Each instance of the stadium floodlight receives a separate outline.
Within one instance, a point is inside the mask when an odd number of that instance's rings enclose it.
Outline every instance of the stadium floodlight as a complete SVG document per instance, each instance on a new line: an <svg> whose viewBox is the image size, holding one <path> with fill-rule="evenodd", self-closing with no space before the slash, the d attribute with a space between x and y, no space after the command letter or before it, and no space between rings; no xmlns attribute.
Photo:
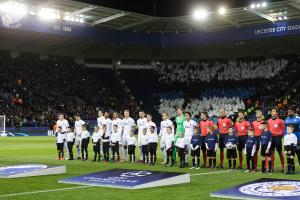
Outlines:
<svg viewBox="0 0 300 200"><path fill-rule="evenodd" d="M261 6L261 4L259 2L257 5L256 3L256 8L260 8Z"/></svg>
<svg viewBox="0 0 300 200"><path fill-rule="evenodd" d="M282 17L278 17L278 20L282 20Z"/></svg>
<svg viewBox="0 0 300 200"><path fill-rule="evenodd" d="M253 2L250 7L251 9L255 9L256 6Z"/></svg>
<svg viewBox="0 0 300 200"><path fill-rule="evenodd" d="M28 14L27 13L27 8L25 4L17 2L11 1L8 1L0 3L0 12L1 12L7 15L12 16L18 17L21 18Z"/></svg>
<svg viewBox="0 0 300 200"><path fill-rule="evenodd" d="M200 21L201 20L205 20L208 16L209 15L208 11L204 8L202 8L194 10L193 14L193 18L196 20Z"/></svg>
<svg viewBox="0 0 300 200"><path fill-rule="evenodd" d="M55 10L56 9L46 8L41 8L38 12L38 17L43 20L48 21L54 21L56 19L60 19L60 16L59 11Z"/></svg>
<svg viewBox="0 0 300 200"><path fill-rule="evenodd" d="M261 7L264 8L268 5L267 4L266 2L262 2Z"/></svg>
<svg viewBox="0 0 300 200"><path fill-rule="evenodd" d="M286 20L288 19L287 16L283 16L283 19Z"/></svg>
<svg viewBox="0 0 300 200"><path fill-rule="evenodd" d="M219 14L221 15L225 15L227 11L225 7L223 6L221 6L218 11Z"/></svg>

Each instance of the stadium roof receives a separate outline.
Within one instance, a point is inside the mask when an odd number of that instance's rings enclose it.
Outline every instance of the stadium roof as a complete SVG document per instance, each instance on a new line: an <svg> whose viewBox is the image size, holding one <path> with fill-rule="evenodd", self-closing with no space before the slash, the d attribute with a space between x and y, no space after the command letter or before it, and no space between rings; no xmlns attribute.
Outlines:
<svg viewBox="0 0 300 200"><path fill-rule="evenodd" d="M164 33L169 32L180 32L203 31L212 31L222 29L235 28L252 25L266 23L270 22L276 18L287 16L288 19L300 19L300 0L289 0L274 2L269 2L266 7L263 8L251 9L250 6L228 9L226 15L224 16L219 15L217 11L211 11L209 17L204 21L200 22L193 19L192 15L173 17L157 17L130 12L84 3L76 1L66 0L49 0L42 2L39 0L27 0L27 4L36 8L48 7L57 9L64 13L68 12L72 15L82 15L88 25L94 26L98 26L121 31L125 30L132 31L155 32L160 32Z"/></svg>

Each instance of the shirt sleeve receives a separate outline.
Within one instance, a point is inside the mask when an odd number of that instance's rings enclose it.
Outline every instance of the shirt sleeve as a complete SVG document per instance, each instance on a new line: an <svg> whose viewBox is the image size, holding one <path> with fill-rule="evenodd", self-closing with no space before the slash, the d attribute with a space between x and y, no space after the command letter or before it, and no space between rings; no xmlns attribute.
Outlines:
<svg viewBox="0 0 300 200"><path fill-rule="evenodd" d="M215 139L216 143L219 143L219 140L217 135L215 133Z"/></svg>
<svg viewBox="0 0 300 200"><path fill-rule="evenodd" d="M281 133L284 134L285 126L284 121L282 119L280 124L283 132Z"/></svg>

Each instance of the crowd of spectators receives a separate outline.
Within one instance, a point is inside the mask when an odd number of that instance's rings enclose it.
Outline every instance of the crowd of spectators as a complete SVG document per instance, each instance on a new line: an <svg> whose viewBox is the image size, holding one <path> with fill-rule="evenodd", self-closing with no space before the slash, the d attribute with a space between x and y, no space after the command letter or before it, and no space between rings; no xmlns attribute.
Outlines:
<svg viewBox="0 0 300 200"><path fill-rule="evenodd" d="M51 58L44 60L40 60L38 56L32 55L22 55L16 58L12 58L8 55L1 55L0 58L0 103L0 115L6 115L7 122L7 126L47 126L57 119L58 113L65 113L67 118L72 121L75 113L80 113L84 119L95 119L97 116L97 110L102 109L112 109L120 112L129 106L124 103L123 97L115 96L111 88L100 80L83 65L75 63L73 59L67 58Z"/></svg>
<svg viewBox="0 0 300 200"><path fill-rule="evenodd" d="M185 109L186 111L191 112L192 116L198 115L201 111L207 111L209 116L209 117L218 116L219 114L219 110L220 108L224 108L226 112L228 117L232 116L240 110L244 110L245 108L245 104L241 98L237 97L231 97L233 98L227 97L218 97L208 98L204 97L203 99L190 99Z"/></svg>
<svg viewBox="0 0 300 200"><path fill-rule="evenodd" d="M271 59L249 60L235 60L213 61L187 62L161 62L155 66L155 71L158 77L159 82L164 83L173 83L173 82L189 84L191 83L210 82L215 80L222 81L228 81L226 80L237 81L244 80L261 78L266 79L270 79L275 76L281 71L288 65L288 59L279 59L269 58Z"/></svg>

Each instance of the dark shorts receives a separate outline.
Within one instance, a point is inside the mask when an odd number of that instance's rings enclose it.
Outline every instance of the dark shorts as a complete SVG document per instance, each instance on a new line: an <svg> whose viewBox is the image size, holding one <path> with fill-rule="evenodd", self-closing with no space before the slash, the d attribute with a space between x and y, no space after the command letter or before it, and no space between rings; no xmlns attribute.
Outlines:
<svg viewBox="0 0 300 200"><path fill-rule="evenodd" d="M238 136L237 139L238 143L237 141L237 147L238 151L242 151L245 147L245 146L247 139L248 136L246 135L244 136Z"/></svg>
<svg viewBox="0 0 300 200"><path fill-rule="evenodd" d="M216 152L213 150L208 150L207 153L207 157L216 157Z"/></svg>
<svg viewBox="0 0 300 200"><path fill-rule="evenodd" d="M57 150L61 150L59 151L63 150L64 146L64 143L56 143L57 147Z"/></svg>
<svg viewBox="0 0 300 200"><path fill-rule="evenodd" d="M130 155L135 154L135 145L128 145L128 154Z"/></svg>
<svg viewBox="0 0 300 200"><path fill-rule="evenodd" d="M191 156L193 157L197 156L195 157L200 157L200 148L199 148L195 150L191 150Z"/></svg>
<svg viewBox="0 0 300 200"><path fill-rule="evenodd" d="M266 153L267 146L269 145L265 145L261 147L261 156L264 157L270 157L271 155L271 151L270 149L268 153Z"/></svg>
<svg viewBox="0 0 300 200"><path fill-rule="evenodd" d="M149 149L148 145L142 145L142 149L143 155L149 156L148 155Z"/></svg>
<svg viewBox="0 0 300 200"><path fill-rule="evenodd" d="M152 154L156 153L157 147L157 143L152 142L148 144L149 153Z"/></svg>
<svg viewBox="0 0 300 200"><path fill-rule="evenodd" d="M112 151L117 153L118 155L119 153L119 142L114 142L116 143L112 143Z"/></svg>
<svg viewBox="0 0 300 200"><path fill-rule="evenodd" d="M81 148L88 148L88 139L86 138L84 139L82 139L81 142Z"/></svg>
<svg viewBox="0 0 300 200"><path fill-rule="evenodd" d="M205 142L206 136L201 136L201 150L205 151L206 149Z"/></svg>
<svg viewBox="0 0 300 200"><path fill-rule="evenodd" d="M276 150L275 149L279 152L283 151L282 150L282 136L273 136L272 139L271 150L272 152Z"/></svg>
<svg viewBox="0 0 300 200"><path fill-rule="evenodd" d="M236 148L232 149L227 149L227 159L236 159L237 157L237 152Z"/></svg>
<svg viewBox="0 0 300 200"><path fill-rule="evenodd" d="M219 147L220 149L224 149L226 144L225 145L226 137L229 135L227 134L219 134Z"/></svg>
<svg viewBox="0 0 300 200"><path fill-rule="evenodd" d="M260 148L260 136L254 136L256 143L256 152L258 152Z"/></svg>
<svg viewBox="0 0 300 200"><path fill-rule="evenodd" d="M284 151L288 152L285 154L288 156L295 156L296 151L297 153L297 147L295 146L288 145L290 146L284 146Z"/></svg>
<svg viewBox="0 0 300 200"><path fill-rule="evenodd" d="M99 141L97 142L93 142L93 151L96 153L100 153L100 145Z"/></svg>
<svg viewBox="0 0 300 200"><path fill-rule="evenodd" d="M178 155L180 158L184 158L185 154L185 148L179 148L178 146L177 151L178 151Z"/></svg>

